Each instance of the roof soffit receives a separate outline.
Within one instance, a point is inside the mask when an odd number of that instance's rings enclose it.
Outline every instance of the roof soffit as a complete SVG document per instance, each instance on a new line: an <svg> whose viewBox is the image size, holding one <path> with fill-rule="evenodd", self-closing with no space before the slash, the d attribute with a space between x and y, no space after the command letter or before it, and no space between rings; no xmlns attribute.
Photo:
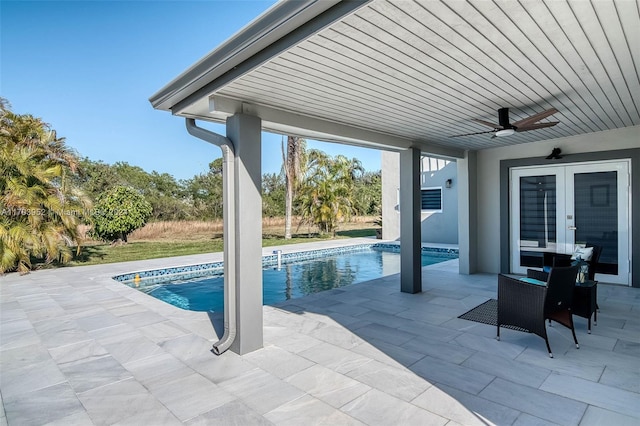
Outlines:
<svg viewBox="0 0 640 426"><path fill-rule="evenodd" d="M273 111L294 112L301 116L397 137L417 145L430 141L426 145L470 150L559 138L640 124L640 81L636 64L640 63L640 21L637 2L601 1L597 2L427 1L396 1L376 0L361 7L214 90L218 96L235 99ZM454 134L490 130L470 120L476 118L495 123L499 107L510 107L511 122L552 107L560 111L544 121L561 121L554 127L493 139L487 134L461 138L449 138ZM209 110L208 97L211 92L179 113L219 121L223 116Z"/></svg>

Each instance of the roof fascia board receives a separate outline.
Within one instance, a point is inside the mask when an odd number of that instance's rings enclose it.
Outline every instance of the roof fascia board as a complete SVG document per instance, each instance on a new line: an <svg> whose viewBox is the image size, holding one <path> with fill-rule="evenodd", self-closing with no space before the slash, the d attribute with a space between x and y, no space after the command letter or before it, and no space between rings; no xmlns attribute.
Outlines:
<svg viewBox="0 0 640 426"><path fill-rule="evenodd" d="M248 24L227 40L193 65L154 94L149 99L154 108L168 110L180 95L189 88L201 86L232 68L252 55L266 47L292 30L335 4L338 0L319 1L315 0L301 0L278 2Z"/></svg>
<svg viewBox="0 0 640 426"><path fill-rule="evenodd" d="M226 85L300 43L343 17L351 13L373 0L350 0L339 2L330 7L303 23L298 22L298 25L285 35L267 46L258 50L243 61L233 61L233 67L209 80L206 84L196 89L185 87L181 92L181 99L168 108L174 114L179 114L197 101L210 95Z"/></svg>
<svg viewBox="0 0 640 426"><path fill-rule="evenodd" d="M464 150L434 145L425 141L413 140L358 127L291 112L263 105L253 104L230 98L217 95L209 96L209 102L211 113L219 117L221 113L228 116L239 113L257 116L263 120L263 128L281 133L294 133L290 130L298 131L299 135L327 141L331 141L386 150L402 150L413 147L419 149L425 153L453 158L464 158Z"/></svg>

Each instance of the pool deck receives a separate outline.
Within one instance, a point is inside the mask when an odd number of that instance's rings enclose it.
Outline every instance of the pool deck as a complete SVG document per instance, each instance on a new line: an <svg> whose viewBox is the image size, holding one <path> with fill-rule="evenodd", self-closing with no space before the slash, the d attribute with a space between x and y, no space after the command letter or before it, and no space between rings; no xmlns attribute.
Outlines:
<svg viewBox="0 0 640 426"><path fill-rule="evenodd" d="M209 352L222 327L220 315L183 311L112 280L112 276L127 272L217 261L223 259L220 253L185 257L39 271L23 276L9 274L0 278L0 388L2 403L0 425L206 425L211 424L342 425L487 425L637 425L640 421L640 290L612 285L598 285L599 321L589 336L585 319L574 317L581 349L574 348L570 331L560 326L548 328L555 358L549 359L541 337L503 329L501 342L495 340L495 327L456 318L489 298L496 298L497 279L495 274L458 275L456 259L423 268L423 292L415 295L400 293L398 274L263 308L265 348L243 356L228 352L218 357ZM360 243L371 239L355 239L265 248L266 253Z"/></svg>

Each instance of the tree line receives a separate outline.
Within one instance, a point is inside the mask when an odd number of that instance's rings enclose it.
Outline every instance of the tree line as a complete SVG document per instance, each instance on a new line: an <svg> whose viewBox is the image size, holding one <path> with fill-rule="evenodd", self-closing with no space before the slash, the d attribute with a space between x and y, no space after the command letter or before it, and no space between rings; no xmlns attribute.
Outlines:
<svg viewBox="0 0 640 426"><path fill-rule="evenodd" d="M79 173L73 176L76 183L94 202L102 195L117 187L129 187L142 195L152 208L150 220L158 221L189 220L210 220L221 219L223 211L222 196L222 158L211 161L208 172L195 175L191 179L178 180L168 173L146 172L140 167L121 162L110 165L103 162L84 158L79 161ZM319 150L309 150L306 172L298 186L297 195L293 201L294 215L312 218L315 214L315 206L330 203L329 195L344 197L341 203L335 204L335 208L343 212L339 217L374 215L380 215L381 197L381 172L365 172L358 160L340 156L332 157ZM286 175L282 170L280 173L265 173L262 177L262 217L285 217ZM315 194L310 193L312 189L317 190Z"/></svg>
<svg viewBox="0 0 640 426"><path fill-rule="evenodd" d="M0 97L0 196L2 214L0 218L0 272L15 270L25 272L31 269L31 258L63 262L73 259L73 250L80 248L78 225L91 224L94 237L106 240L126 239L127 235L148 221L215 220L222 218L222 158L212 160L207 172L195 175L190 179L179 180L167 173L147 172L140 167L123 162L112 164L79 157L45 121L28 114L14 114L6 100ZM317 225L322 232L335 234L339 222L353 215L381 215L381 172L366 172L359 160L340 155L333 157L319 150L307 150L304 139L289 136L282 145L283 167L280 173L265 173L262 180L263 217L287 217L286 238L291 236L291 214L300 217L303 223Z"/></svg>

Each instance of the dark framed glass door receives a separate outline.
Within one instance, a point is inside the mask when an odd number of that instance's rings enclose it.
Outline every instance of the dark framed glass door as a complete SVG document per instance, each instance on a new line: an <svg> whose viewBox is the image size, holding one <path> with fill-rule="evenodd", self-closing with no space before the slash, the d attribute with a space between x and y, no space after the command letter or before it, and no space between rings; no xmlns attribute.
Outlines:
<svg viewBox="0 0 640 426"><path fill-rule="evenodd" d="M630 284L630 236L631 227L629 211L629 161L613 161L611 162L585 163L544 167L515 168L511 170L511 205L510 218L511 240L511 269L513 273L526 273L527 267L542 267L542 252L572 253L576 247L594 244L603 247L597 271L600 280L613 283Z"/></svg>

